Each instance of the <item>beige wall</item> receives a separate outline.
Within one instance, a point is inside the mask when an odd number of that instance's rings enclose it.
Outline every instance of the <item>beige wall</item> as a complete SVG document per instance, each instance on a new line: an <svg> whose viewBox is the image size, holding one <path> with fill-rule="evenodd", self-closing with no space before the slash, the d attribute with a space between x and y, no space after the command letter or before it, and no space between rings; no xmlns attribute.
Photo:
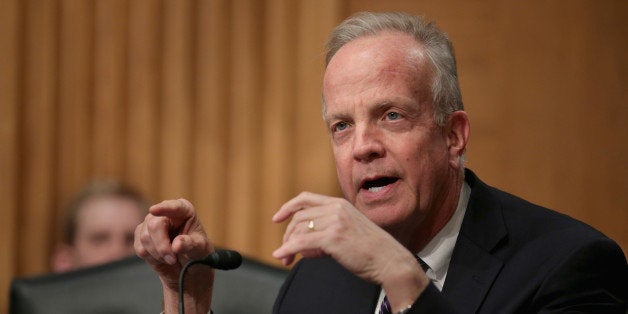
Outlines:
<svg viewBox="0 0 628 314"><path fill-rule="evenodd" d="M1 0L0 5L0 243L0 309L5 309L9 281L12 276L46 273L62 204L84 183L93 177L115 177L129 181L155 200L185 196L196 204L207 230L217 244L238 249L248 255L273 263L270 253L279 244L284 227L271 224L270 217L282 203L302 190L339 195L327 136L321 121L319 103L324 39L334 25L355 10L401 10L425 15L450 34L456 48L463 95L473 126L467 164L486 182L590 223L628 248L628 208L625 191L628 187L628 90L626 86L628 71L628 1L462 1L267 0L252 1Z"/></svg>

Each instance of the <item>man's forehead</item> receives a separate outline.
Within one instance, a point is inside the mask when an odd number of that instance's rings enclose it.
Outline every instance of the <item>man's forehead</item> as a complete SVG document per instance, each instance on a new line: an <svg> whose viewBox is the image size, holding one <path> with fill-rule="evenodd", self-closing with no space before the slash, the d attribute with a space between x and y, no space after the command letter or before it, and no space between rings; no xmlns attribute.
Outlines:
<svg viewBox="0 0 628 314"><path fill-rule="evenodd" d="M366 62L392 62L409 61L413 62L420 61L424 56L424 52L423 45L418 42L413 36L399 31L383 31L376 34L370 35L365 35L352 40L347 43L340 48L331 59L327 67L332 67L337 63L343 66L353 63Z"/></svg>
<svg viewBox="0 0 628 314"><path fill-rule="evenodd" d="M354 80L375 79L380 79L382 75L419 74L418 70L429 66L422 47L412 36L399 32L383 33L357 38L339 49L330 62L326 69L323 82L323 91L327 90L335 86L341 86Z"/></svg>

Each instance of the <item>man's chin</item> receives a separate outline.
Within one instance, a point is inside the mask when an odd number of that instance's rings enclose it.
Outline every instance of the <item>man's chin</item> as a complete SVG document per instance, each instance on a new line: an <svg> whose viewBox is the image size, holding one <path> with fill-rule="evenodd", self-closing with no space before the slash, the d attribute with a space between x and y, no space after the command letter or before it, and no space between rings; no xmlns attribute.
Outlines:
<svg viewBox="0 0 628 314"><path fill-rule="evenodd" d="M388 231L397 228L403 222L403 218L399 217L398 213L393 209L388 209L380 207L378 208L362 211L367 217L370 220L376 224L380 227Z"/></svg>

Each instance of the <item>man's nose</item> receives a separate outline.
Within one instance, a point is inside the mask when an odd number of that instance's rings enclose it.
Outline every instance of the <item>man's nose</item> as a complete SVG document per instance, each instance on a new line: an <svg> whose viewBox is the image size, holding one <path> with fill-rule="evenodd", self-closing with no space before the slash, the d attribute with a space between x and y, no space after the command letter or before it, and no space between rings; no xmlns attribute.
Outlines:
<svg viewBox="0 0 628 314"><path fill-rule="evenodd" d="M353 155L355 159L360 162L369 162L375 159L383 157L385 154L385 150L382 133L376 126L366 124L364 125L356 126L355 130L353 148Z"/></svg>

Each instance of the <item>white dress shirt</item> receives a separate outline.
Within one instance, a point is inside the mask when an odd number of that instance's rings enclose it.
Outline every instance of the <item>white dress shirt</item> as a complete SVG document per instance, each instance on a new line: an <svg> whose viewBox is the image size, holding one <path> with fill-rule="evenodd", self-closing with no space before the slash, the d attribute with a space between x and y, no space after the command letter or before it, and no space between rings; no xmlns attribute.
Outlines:
<svg viewBox="0 0 628 314"><path fill-rule="evenodd" d="M426 274L431 280L434 285L440 290L442 290L446 277L454 247L457 239L466 210L470 195L471 189L465 181L462 186L457 207L452 216L446 224L420 252L416 253L429 267ZM378 314L385 295L385 293L382 289L375 310L375 314Z"/></svg>

